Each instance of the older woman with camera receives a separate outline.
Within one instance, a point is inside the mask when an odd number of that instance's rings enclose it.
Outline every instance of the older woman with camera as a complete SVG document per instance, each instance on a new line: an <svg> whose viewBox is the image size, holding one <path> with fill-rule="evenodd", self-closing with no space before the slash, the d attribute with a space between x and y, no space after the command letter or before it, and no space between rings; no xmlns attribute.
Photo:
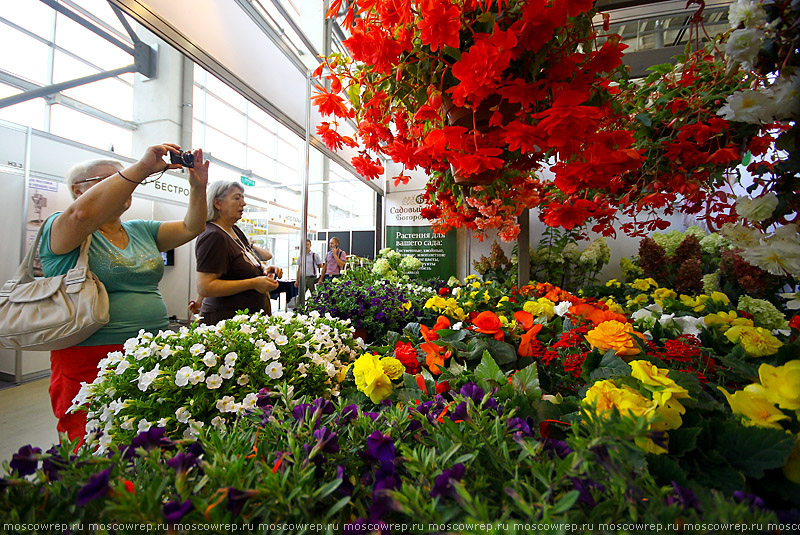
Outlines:
<svg viewBox="0 0 800 535"><path fill-rule="evenodd" d="M208 210L206 228L196 241L197 279L197 291L203 299L190 303L190 308L202 316L203 322L210 325L233 317L238 310L248 310L251 314L262 310L271 313L268 294L279 286L275 279L282 276L282 270L274 266L264 267L257 256L246 235L235 224L243 215L246 204L243 185L235 182L217 181L208 186L207 199Z"/></svg>
<svg viewBox="0 0 800 535"><path fill-rule="evenodd" d="M66 183L74 201L65 211L55 213L44 222L39 254L45 276L54 276L67 273L76 263L81 245L91 234L92 240L89 252L89 267L105 286L109 299L109 322L86 340L73 347L51 352L51 374L50 394L59 432L66 432L71 440L85 437L86 412L66 414L82 382L91 383L97 375L99 362L110 352L122 350L125 340L137 336L141 328L154 333L168 326L167 310L158 288L164 269L161 252L177 247L193 239L203 230L206 210L205 192L208 180L208 162L204 162L202 150L181 154L178 145L162 144L149 147L139 161L127 167L115 160L90 160L74 166L66 175ZM147 220L122 221L121 216L131 206L133 190L151 175L170 169L181 168L182 164L194 166L189 169L190 196L188 209L183 220L166 222ZM167 164L163 158L169 155L173 163Z"/></svg>

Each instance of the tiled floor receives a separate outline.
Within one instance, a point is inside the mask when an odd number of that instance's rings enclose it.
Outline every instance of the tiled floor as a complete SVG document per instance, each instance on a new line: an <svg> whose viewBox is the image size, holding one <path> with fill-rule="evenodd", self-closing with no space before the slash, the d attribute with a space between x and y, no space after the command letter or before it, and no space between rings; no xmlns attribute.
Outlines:
<svg viewBox="0 0 800 535"><path fill-rule="evenodd" d="M58 441L58 437L56 429L56 420L51 409L48 391L49 383L49 377L0 390L0 461L9 461L12 455L18 451L20 447L29 444L45 450Z"/></svg>

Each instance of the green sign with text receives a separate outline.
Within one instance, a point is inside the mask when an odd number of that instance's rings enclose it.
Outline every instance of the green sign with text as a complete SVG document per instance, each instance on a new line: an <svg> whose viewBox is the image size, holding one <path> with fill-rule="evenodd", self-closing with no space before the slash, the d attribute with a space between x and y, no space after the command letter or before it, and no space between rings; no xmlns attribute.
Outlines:
<svg viewBox="0 0 800 535"><path fill-rule="evenodd" d="M252 179L245 176L240 176L240 179L241 183L247 186L255 186L255 181Z"/></svg>
<svg viewBox="0 0 800 535"><path fill-rule="evenodd" d="M450 277L456 275L457 241L455 230L443 235L435 234L429 226L386 226L386 245L404 255L412 255L421 261L422 265L418 275L423 278L429 278L438 277L446 281Z"/></svg>

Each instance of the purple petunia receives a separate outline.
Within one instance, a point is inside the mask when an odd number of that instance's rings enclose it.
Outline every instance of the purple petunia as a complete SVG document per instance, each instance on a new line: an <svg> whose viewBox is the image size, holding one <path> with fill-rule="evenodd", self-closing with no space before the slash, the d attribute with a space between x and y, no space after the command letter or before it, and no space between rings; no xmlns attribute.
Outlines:
<svg viewBox="0 0 800 535"><path fill-rule="evenodd" d="M309 413L314 406L306 402L295 406L292 410L292 414L295 420L300 423L304 423Z"/></svg>
<svg viewBox="0 0 800 535"><path fill-rule="evenodd" d="M59 479L59 472L68 467L68 461L62 458L56 446L53 446L45 452L50 456L46 457L42 460L42 469L49 481L54 481Z"/></svg>
<svg viewBox="0 0 800 535"><path fill-rule="evenodd" d="M239 516L244 505L249 498L257 494L257 491L251 490L246 490L242 491L232 487L228 487L227 496L227 507L235 518Z"/></svg>
<svg viewBox="0 0 800 535"><path fill-rule="evenodd" d="M586 504L591 507L596 507L597 504L591 492L591 489L596 489L601 492L605 492L605 487L601 484L590 479L579 478L575 477L569 477L575 489L579 491L578 501Z"/></svg>
<svg viewBox="0 0 800 535"><path fill-rule="evenodd" d="M197 459L192 453L180 452L165 463L172 468L178 473L184 473L197 464Z"/></svg>
<svg viewBox="0 0 800 535"><path fill-rule="evenodd" d="M344 407L341 412L341 416L339 419L339 424L342 425L347 424L358 417L359 412L358 408L355 404L351 404Z"/></svg>
<svg viewBox="0 0 800 535"><path fill-rule="evenodd" d="M340 448L338 441L338 433L330 431L327 427L323 427L313 432L313 436L317 441L316 448L325 453L335 453L339 452Z"/></svg>
<svg viewBox="0 0 800 535"><path fill-rule="evenodd" d="M333 414L335 412L335 408L332 402L323 398L318 398L314 400L313 405L315 407L315 411L325 415Z"/></svg>
<svg viewBox="0 0 800 535"><path fill-rule="evenodd" d="M698 513L702 512L701 504L695 493L691 489L678 485L675 481L671 481L675 494L667 497L665 502L670 505L675 504L679 504L683 509L687 509L691 508L696 510Z"/></svg>
<svg viewBox="0 0 800 535"><path fill-rule="evenodd" d="M541 439L545 452L553 453L557 456L562 459L567 457L573 450L567 445L565 441L554 439L548 438L544 438L546 439Z"/></svg>
<svg viewBox="0 0 800 535"><path fill-rule="evenodd" d="M532 429L533 427L535 430L535 423L531 417L521 418L516 417L512 418L508 418L507 425L510 431L520 433L525 436L533 436Z"/></svg>
<svg viewBox="0 0 800 535"><path fill-rule="evenodd" d="M395 457L395 445L391 438L382 434L376 430L367 439L367 453L369 457L380 462L392 462Z"/></svg>
<svg viewBox="0 0 800 535"><path fill-rule="evenodd" d="M12 459L9 464L12 470L15 470L19 476L24 476L34 474L37 469L39 460L37 456L43 452L40 448L27 445L20 448L17 453L13 454Z"/></svg>
<svg viewBox="0 0 800 535"><path fill-rule="evenodd" d="M754 494L749 493L742 491L733 491L733 497L737 500L741 502L747 502L750 506L751 510L755 510L757 508L762 510L766 509L766 504L762 498Z"/></svg>
<svg viewBox="0 0 800 535"><path fill-rule="evenodd" d="M337 489L336 492L342 495L351 496L354 489L354 486L346 476L345 471L345 466L341 464L337 466L337 479L341 479L341 483Z"/></svg>
<svg viewBox="0 0 800 535"><path fill-rule="evenodd" d="M179 522L186 514L194 508L194 507L191 501L187 499L186 501L182 502L172 501L165 504L162 508L162 514L167 523L172 524Z"/></svg>
<svg viewBox="0 0 800 535"><path fill-rule="evenodd" d="M443 471L440 475L435 478L434 486L431 492L431 497L443 496L455 496L455 491L452 484L453 480L458 481L462 479L466 472L465 466L461 463L457 463L450 468Z"/></svg>
<svg viewBox="0 0 800 535"><path fill-rule="evenodd" d="M142 432L133 438L129 446L123 448L123 458L130 459L136 456L136 449L141 448L149 450L159 447L173 446L173 442L164 438L165 428L161 427L154 427L147 431Z"/></svg>
<svg viewBox="0 0 800 535"><path fill-rule="evenodd" d="M80 507L84 506L96 499L106 495L110 489L109 483L111 474L113 467L109 468L91 476L88 481L78 492L76 500L76 504Z"/></svg>

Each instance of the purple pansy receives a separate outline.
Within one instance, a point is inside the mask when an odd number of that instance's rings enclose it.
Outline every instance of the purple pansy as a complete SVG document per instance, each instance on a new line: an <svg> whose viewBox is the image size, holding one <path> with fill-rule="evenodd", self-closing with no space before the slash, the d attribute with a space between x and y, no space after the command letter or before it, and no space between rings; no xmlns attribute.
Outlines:
<svg viewBox="0 0 800 535"><path fill-rule="evenodd" d="M742 491L733 491L733 497L737 500L743 502L747 502L750 506L751 509L766 509L766 504L762 498L754 494L749 493Z"/></svg>

